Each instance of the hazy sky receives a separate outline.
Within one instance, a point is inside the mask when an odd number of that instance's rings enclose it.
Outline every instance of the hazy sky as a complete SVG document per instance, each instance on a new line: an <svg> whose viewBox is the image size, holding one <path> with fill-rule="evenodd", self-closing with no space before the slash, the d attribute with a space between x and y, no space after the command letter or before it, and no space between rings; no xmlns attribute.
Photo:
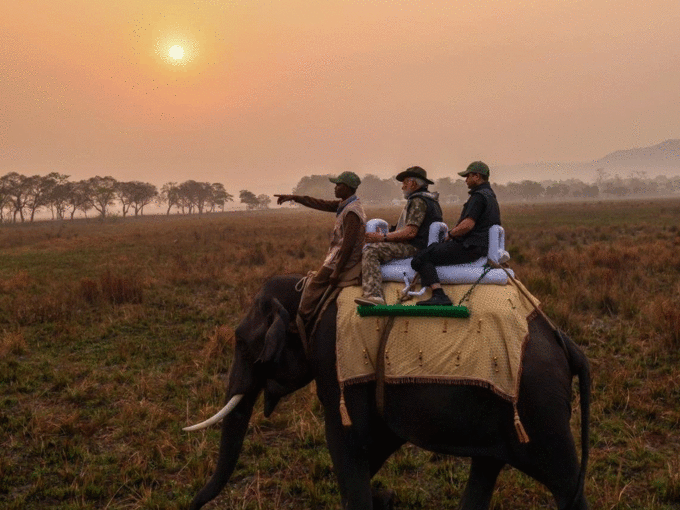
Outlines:
<svg viewBox="0 0 680 510"><path fill-rule="evenodd" d="M435 179L453 174L474 159L482 159L493 165L543 161L591 161L615 150L655 144L670 138L680 138L680 2L676 0L411 1L271 0L115 0L0 0L0 175L14 170L28 175L56 171L70 175L73 180L99 175L161 183L191 179L223 183L232 194L244 188L259 192L287 191L304 175L352 170L387 177L418 163Z"/></svg>

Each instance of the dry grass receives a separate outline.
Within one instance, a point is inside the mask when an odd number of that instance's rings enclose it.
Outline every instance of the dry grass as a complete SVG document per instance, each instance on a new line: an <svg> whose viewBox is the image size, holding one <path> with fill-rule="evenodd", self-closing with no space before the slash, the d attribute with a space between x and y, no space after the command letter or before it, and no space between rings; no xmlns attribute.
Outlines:
<svg viewBox="0 0 680 510"><path fill-rule="evenodd" d="M147 509L183 508L211 473L217 446L218 429L188 436L180 427L209 415L222 406L234 328L261 284L269 275L313 270L322 261L333 221L332 214L285 210L186 217L167 217L0 226L0 425L0 507L11 509ZM593 509L680 509L680 374L680 258L679 201L657 201L504 207L503 213L513 268L555 321L584 347L593 364L592 445L587 490ZM258 405L232 482L212 508L276 509L293 508L338 508L339 498L323 436L322 409L307 388L286 399L268 420ZM376 485L396 489L400 508L455 508L466 478L467 460L438 457L408 446L392 458L376 478ZM551 508L549 493L525 476L510 469L502 471L492 509ZM397 209L370 211L369 216L396 220ZM459 211L450 208L444 215L451 222Z"/></svg>

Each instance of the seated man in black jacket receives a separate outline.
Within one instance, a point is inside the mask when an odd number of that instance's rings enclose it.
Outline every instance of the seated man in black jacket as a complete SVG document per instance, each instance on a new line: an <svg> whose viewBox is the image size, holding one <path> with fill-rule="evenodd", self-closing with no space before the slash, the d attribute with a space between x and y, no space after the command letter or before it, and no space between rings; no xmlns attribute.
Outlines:
<svg viewBox="0 0 680 510"><path fill-rule="evenodd" d="M489 230L491 226L501 224L499 204L489 182L490 168L480 160L470 164L465 171L458 173L464 178L469 189L470 197L464 206L456 226L450 230L446 241L433 244L416 254L410 266L421 275L421 285L432 289L432 298L418 302L417 305L453 305L441 287L435 266L470 263L488 254Z"/></svg>

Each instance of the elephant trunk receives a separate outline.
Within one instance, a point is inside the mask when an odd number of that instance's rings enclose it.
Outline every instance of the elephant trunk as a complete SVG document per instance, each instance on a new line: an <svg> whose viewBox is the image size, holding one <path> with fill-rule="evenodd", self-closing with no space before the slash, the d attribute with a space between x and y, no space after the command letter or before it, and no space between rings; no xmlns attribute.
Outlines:
<svg viewBox="0 0 680 510"><path fill-rule="evenodd" d="M213 476L194 498L190 506L190 510L197 510L217 496L228 482L237 462L249 424L255 402L259 394L259 390L246 392L236 407L222 421L222 429L218 459Z"/></svg>

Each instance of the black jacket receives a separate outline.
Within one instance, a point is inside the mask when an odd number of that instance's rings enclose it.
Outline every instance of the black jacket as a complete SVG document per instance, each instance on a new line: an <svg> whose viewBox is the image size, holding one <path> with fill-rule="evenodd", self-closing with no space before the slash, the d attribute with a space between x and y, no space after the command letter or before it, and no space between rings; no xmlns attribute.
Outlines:
<svg viewBox="0 0 680 510"><path fill-rule="evenodd" d="M475 222L473 229L460 239L465 247L469 247L473 246L488 249L489 239L489 230L492 225L501 225L500 210L496 196L489 183L485 182L469 191L470 197L464 206L458 223L467 217L471 217Z"/></svg>
<svg viewBox="0 0 680 510"><path fill-rule="evenodd" d="M428 243L430 226L433 222L442 221L442 211L438 202L435 198L437 195L426 191L417 191L409 196L409 201L416 197L421 198L425 201L427 208L425 217L418 230L416 236L409 241L409 243L419 249L423 249L427 247Z"/></svg>

